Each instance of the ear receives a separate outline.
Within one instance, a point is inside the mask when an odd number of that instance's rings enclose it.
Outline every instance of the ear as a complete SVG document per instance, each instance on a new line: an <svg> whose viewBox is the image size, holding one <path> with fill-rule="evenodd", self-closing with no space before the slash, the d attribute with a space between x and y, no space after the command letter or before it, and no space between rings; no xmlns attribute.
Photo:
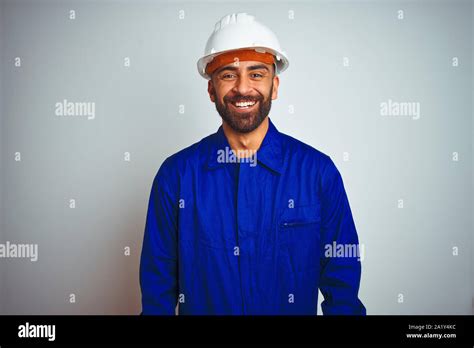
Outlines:
<svg viewBox="0 0 474 348"><path fill-rule="evenodd" d="M277 99L278 95L279 79L278 75L275 75L273 78L273 83L272 96L272 100L273 100Z"/></svg>
<svg viewBox="0 0 474 348"><path fill-rule="evenodd" d="M208 83L208 91L211 101L215 103L215 91L212 80L209 80Z"/></svg>

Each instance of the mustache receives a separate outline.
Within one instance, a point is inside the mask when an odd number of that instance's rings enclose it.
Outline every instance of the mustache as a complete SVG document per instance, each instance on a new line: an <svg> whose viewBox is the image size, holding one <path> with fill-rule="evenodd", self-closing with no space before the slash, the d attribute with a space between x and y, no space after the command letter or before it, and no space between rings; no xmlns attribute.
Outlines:
<svg viewBox="0 0 474 348"><path fill-rule="evenodd" d="M229 103L227 102L234 103L238 101L245 102L257 102L263 100L263 97L261 96L250 96L236 95L234 96L226 96L223 98L224 102Z"/></svg>

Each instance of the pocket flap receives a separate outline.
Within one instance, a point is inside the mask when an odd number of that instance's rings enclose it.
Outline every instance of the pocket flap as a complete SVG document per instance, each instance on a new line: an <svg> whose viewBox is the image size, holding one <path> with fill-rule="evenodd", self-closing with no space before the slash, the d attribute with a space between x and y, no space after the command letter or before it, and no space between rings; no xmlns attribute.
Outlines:
<svg viewBox="0 0 474 348"><path fill-rule="evenodd" d="M288 227L307 224L316 223L321 220L320 211L320 204L311 204L313 205L300 206L296 206L292 208L288 207L283 210L280 217L280 227Z"/></svg>

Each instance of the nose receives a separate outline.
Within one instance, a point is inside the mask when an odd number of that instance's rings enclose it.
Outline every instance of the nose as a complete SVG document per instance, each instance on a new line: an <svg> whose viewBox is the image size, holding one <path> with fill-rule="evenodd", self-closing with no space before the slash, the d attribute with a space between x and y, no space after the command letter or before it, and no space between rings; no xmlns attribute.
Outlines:
<svg viewBox="0 0 474 348"><path fill-rule="evenodd" d="M241 75L238 79L236 79L235 85L233 89L235 93L239 93L241 95L248 95L252 88L251 85L251 81L245 75Z"/></svg>

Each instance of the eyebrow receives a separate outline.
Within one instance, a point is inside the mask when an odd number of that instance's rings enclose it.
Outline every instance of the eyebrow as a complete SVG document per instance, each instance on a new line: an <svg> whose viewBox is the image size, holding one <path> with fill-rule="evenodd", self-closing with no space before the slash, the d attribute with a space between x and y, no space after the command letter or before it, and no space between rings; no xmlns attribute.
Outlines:
<svg viewBox="0 0 474 348"><path fill-rule="evenodd" d="M262 64L259 64L250 66L246 67L247 71L248 71L260 69L264 69L268 71L269 71L268 67ZM237 71L238 69L239 68L233 65L229 65L219 68L215 73L217 74L225 70Z"/></svg>

